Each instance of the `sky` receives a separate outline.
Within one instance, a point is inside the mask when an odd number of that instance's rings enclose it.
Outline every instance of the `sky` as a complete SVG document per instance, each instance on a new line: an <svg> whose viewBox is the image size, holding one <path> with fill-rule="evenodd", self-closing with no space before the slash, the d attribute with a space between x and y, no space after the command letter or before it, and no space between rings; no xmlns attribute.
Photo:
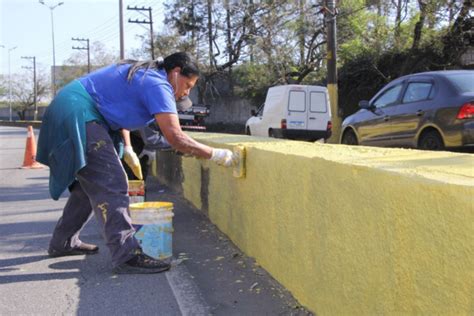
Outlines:
<svg viewBox="0 0 474 316"><path fill-rule="evenodd" d="M53 53L51 19L51 10L46 6L40 4L38 0L0 0L0 43L4 48L0 47L1 52L0 65L0 74L8 75L10 64L12 74L29 71L21 67L32 66L32 61L20 57L25 56L35 56L38 69L47 71L53 63ZM119 0L44 0L45 4L53 6L61 1L65 3L53 9L56 65L60 65L73 54L80 51L73 50L71 46L82 46L80 42L72 41L71 38L88 38L92 42L99 41L103 43L107 49L119 55L120 44L119 39ZM141 47L141 43L136 36L149 34L149 24L128 23L129 18L143 20L148 18L137 11L127 10L127 6L134 7L152 7L153 21L153 27L155 34L161 30L163 24L164 0L123 0L125 47L125 54Z"/></svg>

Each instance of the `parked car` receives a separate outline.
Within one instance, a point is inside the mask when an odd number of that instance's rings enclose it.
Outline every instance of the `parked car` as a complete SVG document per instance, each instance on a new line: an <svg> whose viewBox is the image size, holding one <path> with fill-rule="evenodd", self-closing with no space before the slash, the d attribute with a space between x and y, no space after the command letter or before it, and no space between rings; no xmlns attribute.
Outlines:
<svg viewBox="0 0 474 316"><path fill-rule="evenodd" d="M343 121L340 142L344 144L398 147L408 147L432 150L441 150L445 148L457 148L474 146L474 70L455 70L451 71L438 71L413 74L399 78L391 82L383 88L369 101L359 101L360 110L349 116Z"/></svg>
<svg viewBox="0 0 474 316"><path fill-rule="evenodd" d="M205 117L209 116L210 112L209 107L205 105L196 104L185 110L178 110L178 114L181 126L203 126Z"/></svg>
<svg viewBox="0 0 474 316"><path fill-rule="evenodd" d="M273 87L268 90L265 102L257 112L252 111L252 117L247 120L245 128L248 135L293 139L310 140L326 139L330 137L332 125L331 120L331 112L327 88L319 86L299 85L282 85Z"/></svg>

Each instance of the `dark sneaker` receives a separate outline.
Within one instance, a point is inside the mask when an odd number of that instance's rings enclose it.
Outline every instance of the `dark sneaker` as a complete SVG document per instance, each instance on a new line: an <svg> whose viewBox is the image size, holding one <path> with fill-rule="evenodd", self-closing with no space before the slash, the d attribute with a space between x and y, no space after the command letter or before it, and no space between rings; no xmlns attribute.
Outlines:
<svg viewBox="0 0 474 316"><path fill-rule="evenodd" d="M114 268L113 272L117 274L145 274L158 273L166 271L170 269L170 264L160 260L155 259L143 253L139 253L134 257L126 262L121 264Z"/></svg>
<svg viewBox="0 0 474 316"><path fill-rule="evenodd" d="M67 250L57 250L55 249L50 246L48 250L48 253L49 257L60 257L64 256L85 255L90 255L98 253L99 248L95 245L86 243L83 242L80 246L77 246Z"/></svg>

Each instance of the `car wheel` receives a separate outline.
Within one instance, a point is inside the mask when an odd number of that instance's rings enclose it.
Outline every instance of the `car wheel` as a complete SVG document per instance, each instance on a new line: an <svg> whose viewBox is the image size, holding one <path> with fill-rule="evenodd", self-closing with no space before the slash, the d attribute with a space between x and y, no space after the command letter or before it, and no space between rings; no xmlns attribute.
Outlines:
<svg viewBox="0 0 474 316"><path fill-rule="evenodd" d="M275 137L274 133L272 129L270 129L268 133L269 137L275 138Z"/></svg>
<svg viewBox="0 0 474 316"><path fill-rule="evenodd" d="M444 148L444 144L440 134L437 131L433 130L429 130L431 131L424 132L419 139L418 148L424 150L443 150Z"/></svg>
<svg viewBox="0 0 474 316"><path fill-rule="evenodd" d="M251 135L250 129L248 126L246 130L246 135Z"/></svg>
<svg viewBox="0 0 474 316"><path fill-rule="evenodd" d="M351 145L358 145L358 141L356 136L353 130L350 129L345 132L342 138L341 144Z"/></svg>

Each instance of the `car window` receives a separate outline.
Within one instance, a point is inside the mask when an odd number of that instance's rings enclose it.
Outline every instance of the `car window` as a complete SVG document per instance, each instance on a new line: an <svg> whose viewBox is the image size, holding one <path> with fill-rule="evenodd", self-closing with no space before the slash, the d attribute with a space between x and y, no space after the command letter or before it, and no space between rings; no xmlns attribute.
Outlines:
<svg viewBox="0 0 474 316"><path fill-rule="evenodd" d="M373 104L376 108L381 108L386 106L392 104L397 101L399 95L402 87L402 83L389 89L377 98Z"/></svg>
<svg viewBox="0 0 474 316"><path fill-rule="evenodd" d="M474 72L470 73L454 74L450 74L446 75L446 78L458 89L460 93L473 92L474 92Z"/></svg>
<svg viewBox="0 0 474 316"><path fill-rule="evenodd" d="M412 82L408 84L408 85L402 100L403 103L407 103L420 101L429 99L431 90L432 90L432 83L424 82Z"/></svg>
<svg viewBox="0 0 474 316"><path fill-rule="evenodd" d="M290 91L289 98L289 103L288 107L289 111L304 112L305 110L305 92L303 91Z"/></svg>
<svg viewBox="0 0 474 316"><path fill-rule="evenodd" d="M323 113L327 112L326 95L324 92L311 92L310 95L310 111L312 112L316 112Z"/></svg>

